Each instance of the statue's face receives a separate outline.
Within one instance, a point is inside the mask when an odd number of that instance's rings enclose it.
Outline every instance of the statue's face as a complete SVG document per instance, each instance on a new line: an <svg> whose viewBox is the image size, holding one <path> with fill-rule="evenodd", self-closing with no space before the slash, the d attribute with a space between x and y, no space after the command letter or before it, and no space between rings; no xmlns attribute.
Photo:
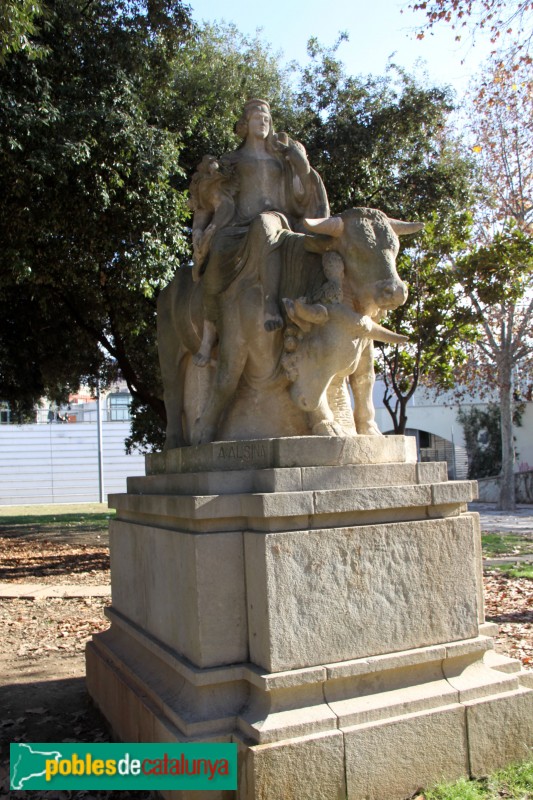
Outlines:
<svg viewBox="0 0 533 800"><path fill-rule="evenodd" d="M253 109L252 109L248 117L248 135L257 138L266 139L270 130L271 120L270 114L266 108L267 107L258 107Z"/></svg>

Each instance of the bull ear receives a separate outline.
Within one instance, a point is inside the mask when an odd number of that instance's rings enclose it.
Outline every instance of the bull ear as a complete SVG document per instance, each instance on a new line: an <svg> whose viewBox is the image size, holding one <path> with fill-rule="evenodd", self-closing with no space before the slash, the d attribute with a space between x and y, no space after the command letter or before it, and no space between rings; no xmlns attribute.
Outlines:
<svg viewBox="0 0 533 800"><path fill-rule="evenodd" d="M305 226L310 232L328 235L337 238L342 235L344 228L344 222L342 218L338 216L331 216L333 217L318 219L305 219L304 222Z"/></svg>
<svg viewBox="0 0 533 800"><path fill-rule="evenodd" d="M391 218L387 218L394 232L399 236L418 232L424 228L424 224L420 222L406 222L398 220Z"/></svg>

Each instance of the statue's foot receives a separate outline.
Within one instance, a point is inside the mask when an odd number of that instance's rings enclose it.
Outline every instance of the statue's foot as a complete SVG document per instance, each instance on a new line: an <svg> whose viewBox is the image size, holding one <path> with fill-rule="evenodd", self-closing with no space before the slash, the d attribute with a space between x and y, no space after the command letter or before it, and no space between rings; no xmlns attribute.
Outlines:
<svg viewBox="0 0 533 800"><path fill-rule="evenodd" d="M198 445L212 442L214 440L216 428L213 426L207 425L202 422L201 418L198 418L195 422L191 434L191 445Z"/></svg>
<svg viewBox="0 0 533 800"><path fill-rule="evenodd" d="M328 436L330 437L335 436L347 436L344 430L337 422L330 420L322 420L314 425L313 424L312 431L313 435Z"/></svg>
<svg viewBox="0 0 533 800"><path fill-rule="evenodd" d="M210 354L206 354L199 350L193 357L193 362L196 366L201 367L205 367L210 363L211 359Z"/></svg>
<svg viewBox="0 0 533 800"><path fill-rule="evenodd" d="M265 318L264 327L267 332L272 332L281 329L283 326L283 318L278 314L273 315L269 314L265 314Z"/></svg>
<svg viewBox="0 0 533 800"><path fill-rule="evenodd" d="M362 423L356 424L357 435L366 435L383 436L376 423L372 421L373 422Z"/></svg>

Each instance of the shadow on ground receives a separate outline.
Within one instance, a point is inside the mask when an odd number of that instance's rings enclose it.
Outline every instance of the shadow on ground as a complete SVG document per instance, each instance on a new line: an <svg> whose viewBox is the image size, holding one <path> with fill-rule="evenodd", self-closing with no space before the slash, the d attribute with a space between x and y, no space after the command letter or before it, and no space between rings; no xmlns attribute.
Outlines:
<svg viewBox="0 0 533 800"><path fill-rule="evenodd" d="M72 677L55 680L13 683L0 687L0 708L2 712L0 719L1 758L0 763L0 797L15 800L105 800L124 800L124 793L117 791L9 791L9 743L17 741L39 743L59 743L63 741L76 741L88 743L113 741L106 722L87 695L84 677ZM135 791L135 800L152 800L154 793L146 791ZM31 674L26 673L26 678L30 678Z"/></svg>

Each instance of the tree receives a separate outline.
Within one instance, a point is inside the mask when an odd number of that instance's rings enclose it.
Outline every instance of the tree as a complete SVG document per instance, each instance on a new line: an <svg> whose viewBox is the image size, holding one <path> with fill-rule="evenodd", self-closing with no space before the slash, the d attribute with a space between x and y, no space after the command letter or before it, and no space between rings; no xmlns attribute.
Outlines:
<svg viewBox="0 0 533 800"><path fill-rule="evenodd" d="M468 460L468 479L475 479L499 475L502 465L502 458L501 415L499 406L495 403L489 403L485 409L474 406L468 410L461 408L458 413L458 419L463 427ZM520 425L523 411L523 404L514 405L513 418L515 425Z"/></svg>
<svg viewBox="0 0 533 800"><path fill-rule="evenodd" d="M455 282L447 267L447 257L465 244L459 233L467 223L460 217L467 212L456 212L457 225L452 216L447 232L439 229L440 221L435 216L426 223L426 227L413 244L404 251L399 260L399 270L409 283L409 295L407 303L391 314L391 324L394 329L409 336L409 344L403 347L388 347L380 345L380 374L385 386L383 401L391 418L394 434L404 434L407 426L407 409L409 401L421 383L438 391L453 388L456 377L456 368L466 360L464 344L477 337L477 315L471 307L458 301Z"/></svg>
<svg viewBox="0 0 533 800"><path fill-rule="evenodd" d="M516 83L511 81L503 70L497 66L484 75L475 92L473 123L473 149L479 160L479 169L485 195L476 213L475 238L468 253L456 261L455 274L467 298L479 315L483 334L469 353L469 359L459 377L469 385L486 386L497 390L501 409L502 459L501 506L505 509L513 509L515 503L514 488L514 454L512 428L512 407L513 393L520 390L520 373L528 373L533 365L533 339L531 332L533 325L533 198L533 97L524 74L516 73Z"/></svg>
<svg viewBox="0 0 533 800"><path fill-rule="evenodd" d="M36 19L45 13L45 4L36 0L3 0L0 10L0 65L4 64L10 53L24 51L26 56L32 58L42 56L46 51L43 47L31 39L37 32Z"/></svg>
<svg viewBox="0 0 533 800"><path fill-rule="evenodd" d="M458 375L460 382L471 387L497 390L501 419L502 478L501 483L500 506L508 511L515 507L514 477L513 412L513 398L521 396L521 377L527 378L533 368L533 337L531 333L533 320L533 239L516 228L511 228L495 235L491 243L477 248L456 261L455 274L465 293L478 313L484 335L465 351L469 357Z"/></svg>
<svg viewBox="0 0 533 800"><path fill-rule="evenodd" d="M153 327L155 287L167 280L185 244L180 225L186 206L169 185L168 175L178 170L179 144L175 135L149 123L146 95L159 79L154 63L167 57L186 36L189 22L180 4L163 1L149 5L153 14L159 6L158 28L153 28L143 4L95 0L91 3L57 0L48 3L47 23L33 39L48 55L34 62L21 53L10 56L0 71L0 97L4 112L0 135L0 171L3 187L0 232L3 283L0 294L2 312L1 349L2 396L12 402L34 403L42 393L63 396L84 378L92 379L118 365L135 394L157 405L155 371L138 362L136 340ZM24 310L25 315L15 316L14 309Z"/></svg>
<svg viewBox="0 0 533 800"><path fill-rule="evenodd" d="M504 70L509 77L518 69L527 69L532 63L531 53L533 10L530 0L423 0L408 6L415 11L423 11L426 15L426 23L417 35L419 39L424 38L426 30L431 32L435 25L448 22L456 32L456 40L461 40L463 33L471 34L473 41L477 34L488 32L491 42L494 46L493 56L495 65Z"/></svg>

